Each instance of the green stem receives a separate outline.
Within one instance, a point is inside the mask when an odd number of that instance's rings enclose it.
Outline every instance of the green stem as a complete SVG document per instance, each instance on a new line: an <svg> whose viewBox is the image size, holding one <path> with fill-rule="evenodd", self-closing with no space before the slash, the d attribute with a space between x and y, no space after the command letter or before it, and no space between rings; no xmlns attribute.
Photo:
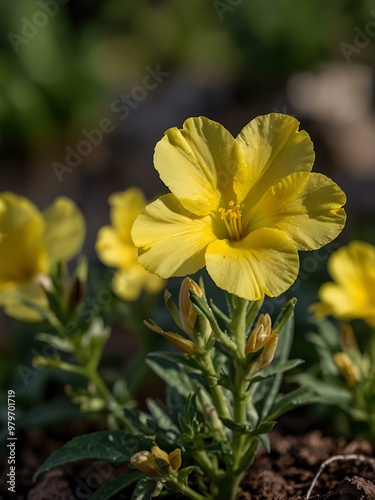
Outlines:
<svg viewBox="0 0 375 500"><path fill-rule="evenodd" d="M210 353L207 352L197 357L198 362L203 373L208 382L209 390L219 417L224 418L231 418L231 414L227 405L225 397L221 388L218 383L218 376L215 370Z"/></svg>
<svg viewBox="0 0 375 500"><path fill-rule="evenodd" d="M184 484L180 483L176 477L170 477L167 482L167 486L169 485L173 487L173 490L176 490L185 495L183 496L192 500L206 500L210 497L204 496L196 492L189 487Z"/></svg>
<svg viewBox="0 0 375 500"><path fill-rule="evenodd" d="M133 427L124 415L122 406L118 402L110 391L107 386L98 372L94 371L86 371L86 377L95 387L99 395L106 401L108 409L115 417L120 423L122 423L126 430L133 431Z"/></svg>

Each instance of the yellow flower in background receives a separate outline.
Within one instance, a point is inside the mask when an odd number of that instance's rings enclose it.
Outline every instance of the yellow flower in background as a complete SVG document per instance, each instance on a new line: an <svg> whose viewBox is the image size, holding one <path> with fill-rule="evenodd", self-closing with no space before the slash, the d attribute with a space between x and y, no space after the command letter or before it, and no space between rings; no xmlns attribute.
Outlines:
<svg viewBox="0 0 375 500"><path fill-rule="evenodd" d="M85 223L82 215L77 206L70 199L63 197L57 198L53 204L41 213L37 207L25 198L9 192L0 194L0 304L8 315L28 321L36 321L42 319L35 311L21 302L23 297L44 307L48 304L40 285L48 286L50 266L52 262L66 262L80 251L85 235Z"/></svg>
<svg viewBox="0 0 375 500"><path fill-rule="evenodd" d="M126 300L134 300L138 298L141 293L142 289L151 294L157 293L165 286L165 281L155 275L148 272L139 264L137 256L138 252L131 238L131 228L136 218L146 206L146 200L141 190L135 188L131 188L123 192L114 194L110 196L109 201L111 208L110 212L111 226L104 226L98 233L96 245L96 249L99 259L106 265L117 269L113 279L113 289L118 296Z"/></svg>
<svg viewBox="0 0 375 500"><path fill-rule="evenodd" d="M155 147L154 164L161 178L171 191L146 207L133 225L132 238L139 250L139 261L147 270L164 278L192 274L205 266L217 286L247 300L258 300L264 295L277 296L290 287L297 277L299 265L298 250L317 249L331 241L341 232L345 222L345 213L342 207L347 199L340 188L327 177L311 172L314 160L313 145L306 131L298 131L299 122L290 116L272 113L252 120L239 134L236 139L220 124L203 117L191 118L185 121L182 129L170 128Z"/></svg>
<svg viewBox="0 0 375 500"><path fill-rule="evenodd" d="M375 247L370 244L360 241L353 241L347 246L342 247L332 254L328 262L328 272L335 282L330 282L323 284L319 290L318 294L320 302L312 305L311 310L315 312L317 318L331 315L340 320L364 319L370 325L375 326Z"/></svg>

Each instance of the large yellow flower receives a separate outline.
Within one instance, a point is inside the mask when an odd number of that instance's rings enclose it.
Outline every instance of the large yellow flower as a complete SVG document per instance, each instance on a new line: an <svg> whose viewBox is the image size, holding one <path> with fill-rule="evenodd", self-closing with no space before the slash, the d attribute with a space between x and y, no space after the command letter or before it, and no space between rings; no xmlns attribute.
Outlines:
<svg viewBox="0 0 375 500"><path fill-rule="evenodd" d="M48 304L40 284L48 285L49 280L48 276L51 262L65 262L72 258L81 248L85 233L85 225L83 217L75 204L67 198L60 197L42 213L26 198L10 193L0 193L0 304L8 315L29 321L40 320L40 316L32 309L21 302L26 298L44 307Z"/></svg>
<svg viewBox="0 0 375 500"><path fill-rule="evenodd" d="M333 316L340 320L363 319L371 325L375 327L375 247L370 244L359 241L353 241L347 247L342 247L331 256L328 262L328 271L335 282L330 282L323 284L319 290L318 296L321 302L311 306L311 309L316 313L317 317L323 317L329 315Z"/></svg>
<svg viewBox="0 0 375 500"><path fill-rule="evenodd" d="M139 264L137 256L138 252L131 238L131 228L134 221L146 206L146 200L142 192L139 189L131 188L126 191L121 193L116 193L110 196L109 201L111 207L110 216L112 225L101 228L98 234L96 245L96 250L99 257L102 262L107 265L117 269L113 279L113 288L117 295L126 300L134 300L138 298L143 288L149 293L157 293L165 286L165 281L155 275L148 272Z"/></svg>
<svg viewBox="0 0 375 500"><path fill-rule="evenodd" d="M298 250L316 249L333 240L341 231L345 222L345 213L342 207L345 202L345 195L338 186L325 176L311 172L314 159L313 145L306 131L298 131L299 121L289 116L275 113L255 118L240 133L236 139L221 125L204 117L192 118L185 121L182 130L170 128L156 146L154 161L161 178L171 191L146 207L133 226L132 237L139 250L139 261L147 270L164 278L192 274L206 265L208 272L219 287L238 296L251 300L260 299L263 295L276 296L285 291L296 279L299 265Z"/></svg>

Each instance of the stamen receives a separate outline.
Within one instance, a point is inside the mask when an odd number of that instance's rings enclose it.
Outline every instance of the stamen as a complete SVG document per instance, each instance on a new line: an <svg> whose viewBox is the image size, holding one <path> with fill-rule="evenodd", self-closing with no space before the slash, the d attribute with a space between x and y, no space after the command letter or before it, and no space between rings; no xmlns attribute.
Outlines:
<svg viewBox="0 0 375 500"><path fill-rule="evenodd" d="M229 234L230 238L237 241L241 239L243 230L242 223L242 217L241 208L239 204L235 205L234 201L230 201L228 211L223 208L219 208L219 212L221 213L221 220L224 221Z"/></svg>

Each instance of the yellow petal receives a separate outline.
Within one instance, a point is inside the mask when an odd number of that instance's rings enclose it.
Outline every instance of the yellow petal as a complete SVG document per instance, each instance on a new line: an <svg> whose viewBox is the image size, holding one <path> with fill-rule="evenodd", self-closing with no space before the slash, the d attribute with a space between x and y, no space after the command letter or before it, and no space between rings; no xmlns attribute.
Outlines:
<svg viewBox="0 0 375 500"><path fill-rule="evenodd" d="M85 235L85 223L81 212L73 201L64 197L58 197L51 206L46 209L43 213L46 228L43 240L50 258L56 261L61 261L65 262L69 260L79 252L82 246Z"/></svg>
<svg viewBox="0 0 375 500"><path fill-rule="evenodd" d="M236 139L242 149L246 164L246 168L240 168L234 179L234 189L238 196L237 202L241 204L249 193L249 203L256 203L267 190L287 176L296 172L310 172L314 161L313 144L308 134L304 131L298 131L299 123L295 118L283 114L271 113L254 119L242 130Z"/></svg>
<svg viewBox="0 0 375 500"><path fill-rule="evenodd" d="M37 283L36 278L26 283L24 283L10 289L0 292L0 304L8 316L28 322L42 321L42 317L33 309L22 302L23 297L35 303L39 306L47 310L48 308L48 303L46 297L41 288Z"/></svg>
<svg viewBox="0 0 375 500"><path fill-rule="evenodd" d="M339 248L330 258L328 264L328 270L333 279L338 283L350 287L353 282L357 285L361 285L366 290L368 290L367 295L373 291L374 301L375 304L375 246L361 241L354 240L348 246Z"/></svg>
<svg viewBox="0 0 375 500"><path fill-rule="evenodd" d="M350 319L352 315L353 309L352 297L351 296L346 289L343 288L334 283L325 283L320 287L318 295L320 300L325 304L329 306L331 311L341 319Z"/></svg>
<svg viewBox="0 0 375 500"><path fill-rule="evenodd" d="M162 290L165 285L165 281L157 276L147 272L137 261L134 265L128 268L119 269L115 274L113 280L113 289L118 296L123 299L129 301L136 300L140 295L143 288L150 294L155 294Z"/></svg>
<svg viewBox="0 0 375 500"><path fill-rule="evenodd" d="M147 202L143 193L139 188L131 188L123 192L112 194L109 198L109 203L111 207L110 214L112 225L118 234L120 239L124 242L132 243L130 234L132 226L135 220L145 207Z"/></svg>
<svg viewBox="0 0 375 500"><path fill-rule="evenodd" d="M345 212L341 207L345 204L346 198L344 193L333 181L321 174L299 173L290 175L268 190L261 200L253 209L249 217L248 225L251 231L263 227L269 227L282 230L293 240L299 250L311 250L319 248L335 239L343 228L346 218Z"/></svg>
<svg viewBox="0 0 375 500"><path fill-rule="evenodd" d="M228 201L234 198L232 183L233 177L243 160L241 150L232 135L220 124L203 117L190 118L185 121L181 130L175 127L167 130L163 138L156 144L154 159L155 167L159 173L162 180L177 197L185 208L198 215L206 215L219 207L222 196Z"/></svg>
<svg viewBox="0 0 375 500"><path fill-rule="evenodd" d="M181 449L177 448L169 454L169 461L171 465L173 470L176 471L180 468L182 464L181 453Z"/></svg>
<svg viewBox="0 0 375 500"><path fill-rule="evenodd" d="M149 476L159 476L159 474L155 468L154 459L152 455L149 451L140 451L132 456L130 460L130 464L145 474Z"/></svg>
<svg viewBox="0 0 375 500"><path fill-rule="evenodd" d="M41 240L44 229L44 223L41 215L37 208L30 202L26 199L10 193L4 193L0 195L0 291L10 289L28 281L33 277L39 274L44 274L48 272L49 266L46 252Z"/></svg>
<svg viewBox="0 0 375 500"><path fill-rule="evenodd" d="M292 285L298 275L299 261L297 252L294 245L285 234L278 230L265 228L253 232L244 239L239 241L218 240L210 244L207 249L206 256L207 271L218 286L228 292L252 301L261 299L264 294L274 297L280 295Z"/></svg>
<svg viewBox="0 0 375 500"><path fill-rule="evenodd" d="M139 263L150 272L164 278L193 274L205 265L204 254L207 244L216 239L210 227L211 221L209 216L199 217L185 210L177 198L172 194L167 194L147 206L144 212L138 217L133 226L132 233L133 241L139 249Z"/></svg>
<svg viewBox="0 0 375 500"><path fill-rule="evenodd" d="M133 265L134 263L138 263L137 258L137 249L131 241L130 234L130 230L129 228L128 241L129 242L125 243L119 232L114 228L110 226L103 226L98 233L95 248L99 258L102 262L108 266L115 267L121 267Z"/></svg>

